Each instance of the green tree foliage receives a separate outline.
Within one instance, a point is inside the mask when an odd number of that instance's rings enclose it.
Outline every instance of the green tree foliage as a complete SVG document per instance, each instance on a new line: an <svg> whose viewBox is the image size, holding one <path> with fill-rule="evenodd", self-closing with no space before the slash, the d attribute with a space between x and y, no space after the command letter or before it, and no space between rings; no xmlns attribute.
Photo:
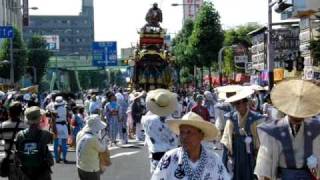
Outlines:
<svg viewBox="0 0 320 180"><path fill-rule="evenodd" d="M189 19L187 19L184 23L182 28L181 30L176 36L173 40L172 45L172 50L173 54L176 58L176 65L179 67L191 67L193 66L192 57L190 53L188 50L189 39L192 33L193 29L193 21Z"/></svg>
<svg viewBox="0 0 320 180"><path fill-rule="evenodd" d="M111 70L110 73L110 84L113 85L122 86L122 87L126 85L126 82L124 77L121 71L119 70Z"/></svg>
<svg viewBox="0 0 320 180"><path fill-rule="evenodd" d="M106 86L105 81L106 83L107 76L105 70L103 69L104 70L99 70L83 71L79 71L79 78L80 84L83 89L100 88L105 88Z"/></svg>
<svg viewBox="0 0 320 180"><path fill-rule="evenodd" d="M193 78L191 74L190 75L190 71L187 67L183 67L180 72L181 82L183 84L188 84L192 82Z"/></svg>
<svg viewBox="0 0 320 180"><path fill-rule="evenodd" d="M310 45L310 49L312 52L312 56L314 60L315 64L319 65L320 63L320 36L318 36L316 40L311 41ZM320 33L320 27L316 30ZM320 21L320 16L316 16L318 20L319 19Z"/></svg>
<svg viewBox="0 0 320 180"><path fill-rule="evenodd" d="M50 55L51 57L51 52L46 49L46 43L44 39L40 36L33 36L31 40L28 45L29 52L28 53L28 66L31 67L33 67L32 66L36 68L37 84L40 82L43 76L46 71L46 68L49 61ZM34 75L32 69L28 68L27 68L33 75L34 78Z"/></svg>
<svg viewBox="0 0 320 180"><path fill-rule="evenodd" d="M240 44L244 45L246 47L250 47L251 45L250 37L247 34L252 31L256 29L261 27L262 26L256 23L247 23L249 24L241 25L236 27L225 31L224 35L225 39L224 40L224 44L225 46L229 46L233 45ZM226 49L224 52L224 72L228 75L235 71L233 56L233 51L230 49Z"/></svg>
<svg viewBox="0 0 320 180"><path fill-rule="evenodd" d="M22 77L24 68L27 63L27 51L24 43L22 39L21 34L18 30L19 29L14 28L13 49L14 68L14 82L17 82ZM2 45L1 49L0 50L0 59L1 61L6 60L10 61L10 40L6 39ZM0 65L0 77L7 78L5 79L10 79L10 64L8 65Z"/></svg>
<svg viewBox="0 0 320 180"><path fill-rule="evenodd" d="M194 23L194 27L189 41L189 50L192 54L196 56L195 64L199 67L211 67L212 63L217 62L218 60L218 51L222 46L224 38L223 32L221 26L219 13L215 9L213 3L209 2L205 2L201 7L196 18Z"/></svg>

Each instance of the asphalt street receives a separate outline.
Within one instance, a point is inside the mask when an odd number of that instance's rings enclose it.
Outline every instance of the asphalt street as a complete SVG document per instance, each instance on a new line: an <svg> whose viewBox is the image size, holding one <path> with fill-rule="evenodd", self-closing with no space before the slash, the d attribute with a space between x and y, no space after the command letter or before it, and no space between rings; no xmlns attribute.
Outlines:
<svg viewBox="0 0 320 180"><path fill-rule="evenodd" d="M102 176L101 180L146 180L150 179L149 167L148 154L147 148L143 146L142 142L131 142L127 145L120 146L115 146L110 148L112 165L108 167L106 171ZM75 153L76 152L72 151L68 153L67 157L71 164L65 164L61 163L59 164L55 164L52 170L53 170L52 179L55 180L78 180L77 170L75 163ZM6 178L0 178L0 180L4 180ZM0 156L3 157L3 153L1 153Z"/></svg>

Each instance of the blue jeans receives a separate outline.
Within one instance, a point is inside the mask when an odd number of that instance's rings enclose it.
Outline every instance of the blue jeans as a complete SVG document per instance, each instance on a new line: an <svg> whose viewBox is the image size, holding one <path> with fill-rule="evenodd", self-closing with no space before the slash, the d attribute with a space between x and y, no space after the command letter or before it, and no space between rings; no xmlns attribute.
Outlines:
<svg viewBox="0 0 320 180"><path fill-rule="evenodd" d="M59 145L61 145L62 155L63 156L63 160L66 160L67 150L67 139L61 139L56 138L55 140L54 138L54 156L56 161L60 160L59 152L58 149ZM59 143L59 139L61 142L61 144Z"/></svg>

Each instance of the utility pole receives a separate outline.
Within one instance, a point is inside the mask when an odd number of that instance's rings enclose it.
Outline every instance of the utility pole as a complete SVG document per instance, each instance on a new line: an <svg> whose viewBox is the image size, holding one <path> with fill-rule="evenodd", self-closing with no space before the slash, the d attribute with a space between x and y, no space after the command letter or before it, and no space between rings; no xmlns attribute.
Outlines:
<svg viewBox="0 0 320 180"><path fill-rule="evenodd" d="M10 38L10 81L11 85L14 85L14 66L15 62L14 64L13 53L13 38Z"/></svg>

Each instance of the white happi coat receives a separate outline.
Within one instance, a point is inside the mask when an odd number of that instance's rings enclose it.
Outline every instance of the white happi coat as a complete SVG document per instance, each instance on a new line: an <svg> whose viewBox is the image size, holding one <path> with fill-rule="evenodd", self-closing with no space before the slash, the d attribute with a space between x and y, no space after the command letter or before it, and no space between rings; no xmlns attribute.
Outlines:
<svg viewBox="0 0 320 180"><path fill-rule="evenodd" d="M157 167L152 176L151 180L188 180L188 177L184 171L181 167L183 167L183 162L182 158L183 154L183 149L180 147L167 152L160 161ZM222 162L221 159L216 153L206 150L207 156L205 167L205 168L199 180L230 180L230 176L227 171ZM198 161L195 163L190 164L193 168L197 165ZM191 163L191 161L188 162ZM203 150L205 149L204 147Z"/></svg>

